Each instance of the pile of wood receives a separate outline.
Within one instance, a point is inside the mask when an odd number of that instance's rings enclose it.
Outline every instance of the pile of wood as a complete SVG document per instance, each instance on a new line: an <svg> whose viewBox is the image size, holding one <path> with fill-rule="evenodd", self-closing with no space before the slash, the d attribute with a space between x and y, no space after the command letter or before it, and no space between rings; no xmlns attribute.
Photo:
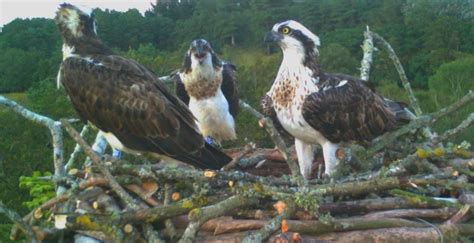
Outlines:
<svg viewBox="0 0 474 243"><path fill-rule="evenodd" d="M444 110L413 121L403 134L404 128L378 139L378 150L372 146L356 159L357 148L338 150L338 157L353 170L366 161L372 165L380 164L380 158L384 158L380 168L369 171L346 174L336 179L318 178L306 181L290 170L286 160L294 161L295 157L291 149L285 149L287 155L277 149L260 149L250 145L243 148L227 151L235 160L222 171L201 171L186 166L147 162L133 163L107 156L100 157L82 138L78 132L64 119L63 126L90 158L92 163L81 168L70 169L67 176L57 182L65 188L65 192L47 202L23 218L38 240L57 239L61 237L112 242L157 242L165 240L171 242L258 242L266 240L273 242L303 242L310 240L364 241L436 241L441 239L447 241L474 236L474 224L468 222L473 215L470 207L474 202L474 157L467 144L448 145L441 143L466 126L462 125L443 134L420 140L414 131L441 115L447 115L474 98L472 92L460 101ZM398 159L388 160L388 151L396 151ZM12 240L17 238L20 227L15 227L12 232ZM395 140L404 141L404 145L396 144ZM406 140L418 140L407 145Z"/></svg>

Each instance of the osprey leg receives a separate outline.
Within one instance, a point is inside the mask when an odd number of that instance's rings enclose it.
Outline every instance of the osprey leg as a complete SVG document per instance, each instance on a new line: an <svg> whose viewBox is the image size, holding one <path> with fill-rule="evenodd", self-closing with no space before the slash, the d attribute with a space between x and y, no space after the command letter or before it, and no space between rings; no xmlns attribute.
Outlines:
<svg viewBox="0 0 474 243"><path fill-rule="evenodd" d="M309 179L311 174L312 169L312 165L314 158L314 149L315 149L314 145L306 143L298 139L295 139L295 147L297 155L301 174L305 179Z"/></svg>
<svg viewBox="0 0 474 243"><path fill-rule="evenodd" d="M329 141L323 144L322 143L324 162L325 160L325 174L329 175L331 178L332 174L336 171L337 164L338 166L339 161L336 157L336 152L339 146L336 144L329 142Z"/></svg>

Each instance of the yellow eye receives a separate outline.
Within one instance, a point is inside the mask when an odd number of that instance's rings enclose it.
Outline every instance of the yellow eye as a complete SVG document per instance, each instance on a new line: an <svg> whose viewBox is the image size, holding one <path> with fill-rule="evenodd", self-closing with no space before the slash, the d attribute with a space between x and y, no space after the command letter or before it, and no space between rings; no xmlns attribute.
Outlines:
<svg viewBox="0 0 474 243"><path fill-rule="evenodd" d="M290 31L291 30L287 27L285 27L282 29L282 33L284 34L288 34Z"/></svg>

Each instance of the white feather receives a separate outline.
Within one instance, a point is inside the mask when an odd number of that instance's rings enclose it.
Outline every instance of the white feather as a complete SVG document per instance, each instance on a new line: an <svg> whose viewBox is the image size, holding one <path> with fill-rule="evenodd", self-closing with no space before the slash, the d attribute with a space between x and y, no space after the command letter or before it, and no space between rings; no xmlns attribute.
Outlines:
<svg viewBox="0 0 474 243"><path fill-rule="evenodd" d="M190 98L189 107L194 116L196 117L199 129L204 136L210 136L215 139L218 143L222 140L229 140L236 139L235 124L233 117L229 114L229 105L225 97L219 88L216 95L212 97L204 99L196 99L192 97Z"/></svg>
<svg viewBox="0 0 474 243"><path fill-rule="evenodd" d="M60 65L60 67L58 71L57 78L57 88L58 90L61 86L61 73L62 65Z"/></svg>
<svg viewBox="0 0 474 243"><path fill-rule="evenodd" d="M71 57L76 57L79 55L75 54L75 47L73 46L69 46L65 44L64 43L62 49L63 57L63 61L68 58Z"/></svg>
<svg viewBox="0 0 474 243"><path fill-rule="evenodd" d="M140 152L135 150L129 149L122 144L119 140L114 134L110 133L103 132L103 134L110 146L115 149L128 153L138 155L140 154Z"/></svg>
<svg viewBox="0 0 474 243"><path fill-rule="evenodd" d="M348 81L347 80L343 80L335 87L338 88L336 87L341 87L347 84Z"/></svg>
<svg viewBox="0 0 474 243"><path fill-rule="evenodd" d="M71 9L66 9L67 13L68 11L67 17L62 17L63 19L61 20L65 23L67 28L72 32L70 33L76 37L80 37L84 34L80 31L79 32L80 20L80 15L77 10Z"/></svg>

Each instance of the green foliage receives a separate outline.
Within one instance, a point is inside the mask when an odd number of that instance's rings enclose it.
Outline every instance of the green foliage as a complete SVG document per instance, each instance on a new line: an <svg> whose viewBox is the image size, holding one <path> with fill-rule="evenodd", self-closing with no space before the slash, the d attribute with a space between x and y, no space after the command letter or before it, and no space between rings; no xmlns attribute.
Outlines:
<svg viewBox="0 0 474 243"><path fill-rule="evenodd" d="M64 89L58 89L56 86L56 80L46 79L34 84L28 91L27 96L27 104L28 108L38 113L45 115L54 119L57 119L65 117L71 117L75 116L75 112L73 110L69 100L66 95Z"/></svg>
<svg viewBox="0 0 474 243"><path fill-rule="evenodd" d="M321 50L321 56L322 68L328 72L343 73L357 76L359 71L360 61L356 60L354 56L352 56L349 50L340 44L335 43L331 43L326 46L323 46Z"/></svg>
<svg viewBox="0 0 474 243"><path fill-rule="evenodd" d="M474 91L474 56L472 56L441 65L434 75L429 78L429 87L431 95L431 103L435 104L435 111L450 104L461 98L463 96L470 90ZM449 128L453 128L458 125L462 120L466 119L468 115L474 111L474 104L470 104L446 118L442 119L437 123L436 128L440 131ZM465 133L458 137L458 141L466 140L472 143L474 142L474 129L468 129Z"/></svg>
<svg viewBox="0 0 474 243"><path fill-rule="evenodd" d="M0 224L0 242L8 243L9 242L13 242L10 239L10 231L13 224Z"/></svg>
<svg viewBox="0 0 474 243"><path fill-rule="evenodd" d="M30 195L32 199L23 203L27 208L31 210L38 207L48 200L55 196L55 186L52 180L48 179L43 179L40 177L51 177L52 173L48 172L44 172L43 174L39 171L34 171L31 177L25 176L21 176L19 186L23 189L28 189Z"/></svg>

